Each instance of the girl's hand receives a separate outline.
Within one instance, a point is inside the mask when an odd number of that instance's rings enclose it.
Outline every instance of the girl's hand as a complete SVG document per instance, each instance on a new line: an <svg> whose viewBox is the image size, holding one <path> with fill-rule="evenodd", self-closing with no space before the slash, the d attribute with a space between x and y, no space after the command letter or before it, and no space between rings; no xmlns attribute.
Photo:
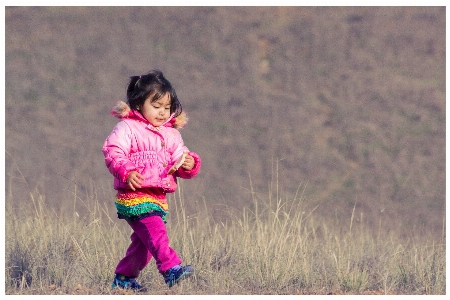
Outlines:
<svg viewBox="0 0 450 300"><path fill-rule="evenodd" d="M135 188L141 188L142 182L145 179L143 175L142 175L136 171L131 171L126 181L130 188L134 191L137 189Z"/></svg>
<svg viewBox="0 0 450 300"><path fill-rule="evenodd" d="M182 165L183 168L187 170L191 170L194 166L195 165L195 161L193 157L188 154L185 159Z"/></svg>

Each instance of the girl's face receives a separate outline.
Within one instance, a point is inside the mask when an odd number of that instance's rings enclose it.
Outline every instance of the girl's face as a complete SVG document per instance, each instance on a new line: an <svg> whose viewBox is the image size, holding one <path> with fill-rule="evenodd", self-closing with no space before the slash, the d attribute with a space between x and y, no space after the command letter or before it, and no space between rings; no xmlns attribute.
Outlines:
<svg viewBox="0 0 450 300"><path fill-rule="evenodd" d="M166 93L163 97L153 102L152 103L152 99L154 95L150 95L145 101L143 105L140 110L142 115L154 126L156 127L160 126L166 122L170 116L170 111L171 101L170 94Z"/></svg>

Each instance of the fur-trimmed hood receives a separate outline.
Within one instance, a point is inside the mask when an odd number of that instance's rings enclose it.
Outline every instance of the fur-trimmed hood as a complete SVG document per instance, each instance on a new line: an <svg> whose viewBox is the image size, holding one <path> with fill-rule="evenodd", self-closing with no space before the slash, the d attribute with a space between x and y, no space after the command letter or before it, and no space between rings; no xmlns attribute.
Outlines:
<svg viewBox="0 0 450 300"><path fill-rule="evenodd" d="M114 107L111 108L110 114L120 119L137 119L150 124L150 122L144 118L140 112L131 109L128 104L122 101L117 101ZM176 129L181 129L187 124L188 118L185 112L183 112L175 118L173 113L165 123L160 126L172 127Z"/></svg>

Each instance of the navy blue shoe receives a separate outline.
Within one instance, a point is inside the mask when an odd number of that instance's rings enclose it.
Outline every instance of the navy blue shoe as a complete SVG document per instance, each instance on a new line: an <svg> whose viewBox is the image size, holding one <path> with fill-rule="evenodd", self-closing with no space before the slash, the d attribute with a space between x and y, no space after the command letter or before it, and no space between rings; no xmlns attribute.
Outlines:
<svg viewBox="0 0 450 300"><path fill-rule="evenodd" d="M147 290L146 288L142 286L137 282L135 278L125 276L118 274L116 274L112 284L112 288L117 288L128 289L130 290L143 292Z"/></svg>
<svg viewBox="0 0 450 300"><path fill-rule="evenodd" d="M188 277L194 273L194 269L193 267L189 265L183 266L177 265L166 271L163 276L164 276L165 283L170 287L171 287L180 280Z"/></svg>

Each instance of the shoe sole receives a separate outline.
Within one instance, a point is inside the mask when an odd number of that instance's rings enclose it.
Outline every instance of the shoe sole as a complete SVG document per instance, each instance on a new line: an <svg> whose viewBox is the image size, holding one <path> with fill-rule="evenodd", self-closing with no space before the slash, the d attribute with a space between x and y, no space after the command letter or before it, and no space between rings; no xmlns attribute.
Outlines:
<svg viewBox="0 0 450 300"><path fill-rule="evenodd" d="M132 291L137 292L146 292L147 290L148 289L144 287L140 288L133 288L135 289L131 288L123 287L117 284L113 283L112 285L112 289L120 289Z"/></svg>

